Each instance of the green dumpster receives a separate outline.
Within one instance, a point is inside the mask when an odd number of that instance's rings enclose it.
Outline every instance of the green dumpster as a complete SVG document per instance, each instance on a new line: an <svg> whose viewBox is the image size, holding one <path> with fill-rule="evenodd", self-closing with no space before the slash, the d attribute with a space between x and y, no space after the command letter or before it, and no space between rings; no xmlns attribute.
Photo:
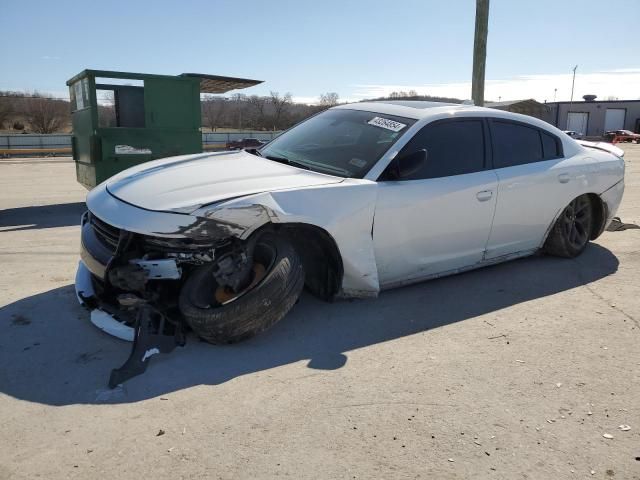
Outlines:
<svg viewBox="0 0 640 480"><path fill-rule="evenodd" d="M93 70L85 70L67 81L70 91L72 115L72 149L78 182L90 189L115 174L129 167L151 160L176 155L197 153L202 152L200 93L222 93L259 84L257 80L189 73L176 76Z"/></svg>

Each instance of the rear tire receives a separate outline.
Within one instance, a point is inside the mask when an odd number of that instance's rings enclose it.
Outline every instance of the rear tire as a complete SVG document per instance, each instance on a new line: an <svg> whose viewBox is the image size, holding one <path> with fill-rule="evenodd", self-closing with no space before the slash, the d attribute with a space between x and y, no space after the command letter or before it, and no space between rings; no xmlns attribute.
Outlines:
<svg viewBox="0 0 640 480"><path fill-rule="evenodd" d="M549 234L543 248L546 253L556 256L567 258L573 258L581 254L587 246L592 233L593 215L591 201L588 195L581 195L575 199L565 208L556 221Z"/></svg>
<svg viewBox="0 0 640 480"><path fill-rule="evenodd" d="M272 233L263 233L257 242L254 251L254 260L266 268L266 274L257 284L233 300L220 304L216 300L215 294L218 285L213 276L212 265L202 266L193 271L180 292L179 307L186 321L196 334L206 341L215 344L235 343L249 338L267 329L283 318L296 302L304 286L304 271L298 255L288 240Z"/></svg>

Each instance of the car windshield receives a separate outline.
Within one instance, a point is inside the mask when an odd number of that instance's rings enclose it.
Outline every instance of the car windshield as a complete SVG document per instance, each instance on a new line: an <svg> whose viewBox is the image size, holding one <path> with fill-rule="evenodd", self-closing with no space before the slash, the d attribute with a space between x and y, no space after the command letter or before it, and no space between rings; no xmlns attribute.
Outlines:
<svg viewBox="0 0 640 480"><path fill-rule="evenodd" d="M362 178L416 120L407 118L371 112L343 109L332 109L321 113L295 126L278 137L258 151L261 156L285 163L289 163L315 171L343 177Z"/></svg>

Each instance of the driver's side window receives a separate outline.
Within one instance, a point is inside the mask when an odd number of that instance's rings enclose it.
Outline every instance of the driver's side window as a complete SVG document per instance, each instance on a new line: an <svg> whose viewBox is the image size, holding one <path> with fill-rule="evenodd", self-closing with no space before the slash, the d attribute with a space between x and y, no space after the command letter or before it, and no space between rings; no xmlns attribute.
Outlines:
<svg viewBox="0 0 640 480"><path fill-rule="evenodd" d="M429 124L419 130L390 164L378 180L416 180L445 177L476 172L485 170L485 147L484 128L482 119L469 119L441 120ZM398 163L404 158L422 149L427 149L427 159L418 170L402 178L398 178Z"/></svg>

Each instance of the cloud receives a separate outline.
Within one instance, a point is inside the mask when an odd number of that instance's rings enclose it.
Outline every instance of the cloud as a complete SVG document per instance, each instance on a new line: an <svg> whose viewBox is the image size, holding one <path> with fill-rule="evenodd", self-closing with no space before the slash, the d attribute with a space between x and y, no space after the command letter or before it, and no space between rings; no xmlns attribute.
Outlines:
<svg viewBox="0 0 640 480"><path fill-rule="evenodd" d="M572 73L562 74L522 75L505 79L495 80L488 79L485 83L485 98L489 100L511 100L529 98L533 98L539 101L554 101L554 89L557 89L556 100L569 100L571 92ZM574 99L581 99L584 94L595 94L601 99L612 97L623 99L640 99L640 92L637 87L640 83L640 68L626 68L622 69L588 73L576 73ZM415 90L418 94L422 94L466 99L470 98L471 82L458 82L443 84L402 85L386 85L378 84L354 85L354 90L352 96L359 100L383 96L387 96L392 92Z"/></svg>
<svg viewBox="0 0 640 480"><path fill-rule="evenodd" d="M299 103L311 105L315 105L315 104L319 103L319 96L293 96L291 100L295 103Z"/></svg>
<svg viewBox="0 0 640 480"><path fill-rule="evenodd" d="M292 101L296 103L301 103L309 105L318 105L320 101L320 95L316 96L293 96ZM358 102L364 98L354 96L350 97L346 97L340 96L337 103L349 103ZM373 98L372 96L367 98Z"/></svg>

